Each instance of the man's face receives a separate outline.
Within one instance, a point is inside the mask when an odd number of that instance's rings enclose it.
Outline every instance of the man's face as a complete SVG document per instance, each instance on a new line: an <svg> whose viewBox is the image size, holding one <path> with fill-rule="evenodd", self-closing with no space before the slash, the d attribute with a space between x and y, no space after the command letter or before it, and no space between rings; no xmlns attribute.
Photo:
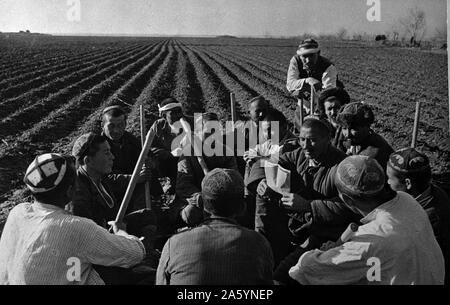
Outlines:
<svg viewBox="0 0 450 305"><path fill-rule="evenodd" d="M325 153L329 145L329 141L328 137L324 136L317 130L313 128L308 128L302 127L300 133L300 145L304 152L306 157L312 159L316 159Z"/></svg>
<svg viewBox="0 0 450 305"><path fill-rule="evenodd" d="M345 139L350 141L350 145L360 145L366 139L369 134L370 129L369 126L346 126L342 128L342 133Z"/></svg>
<svg viewBox="0 0 450 305"><path fill-rule="evenodd" d="M333 126L334 126L338 125L336 121L337 115L341 107L342 106L340 101L335 98L330 98L325 101L324 104L325 113L329 122L333 124Z"/></svg>
<svg viewBox="0 0 450 305"><path fill-rule="evenodd" d="M172 125L181 119L182 115L182 112L180 108L175 108L173 109L167 111L166 110L164 115L167 122L171 125Z"/></svg>
<svg viewBox="0 0 450 305"><path fill-rule="evenodd" d="M255 101L250 105L249 109L251 120L256 123L258 123L266 116L268 108L267 103L263 101Z"/></svg>
<svg viewBox="0 0 450 305"><path fill-rule="evenodd" d="M116 141L120 140L123 135L125 131L126 126L126 122L125 115L122 115L118 117L112 117L111 115L107 114L105 116L104 114L103 125L103 130L106 136L110 139L114 141Z"/></svg>
<svg viewBox="0 0 450 305"><path fill-rule="evenodd" d="M317 62L318 61L319 53L311 53L313 54L308 54L302 55L300 56L303 66L306 70L312 70L314 69Z"/></svg>
<svg viewBox="0 0 450 305"><path fill-rule="evenodd" d="M94 156L88 156L87 159L86 166L100 175L105 175L111 173L112 170L114 157L110 150L110 145L106 140L105 142L98 144L98 150Z"/></svg>
<svg viewBox="0 0 450 305"><path fill-rule="evenodd" d="M392 190L396 191L400 191L407 192L407 188L405 183L398 177L394 169L393 169L388 165L386 169L386 173L387 175L388 181L387 181L390 186Z"/></svg>

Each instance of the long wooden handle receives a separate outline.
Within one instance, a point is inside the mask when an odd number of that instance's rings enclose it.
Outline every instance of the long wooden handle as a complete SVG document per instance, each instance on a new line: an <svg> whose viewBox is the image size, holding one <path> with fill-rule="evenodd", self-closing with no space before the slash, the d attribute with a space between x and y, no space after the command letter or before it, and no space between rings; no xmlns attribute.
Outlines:
<svg viewBox="0 0 450 305"><path fill-rule="evenodd" d="M417 136L419 123L420 121L420 113L421 103L419 100L416 104L415 118L414 122L413 133L412 139L411 148L415 148L416 146Z"/></svg>
<svg viewBox="0 0 450 305"><path fill-rule="evenodd" d="M302 98L299 98L298 101L299 111L300 109L299 114L299 118L300 128L303 124L304 119L303 116L304 106L304 102ZM299 131L300 133L300 130Z"/></svg>
<svg viewBox="0 0 450 305"><path fill-rule="evenodd" d="M311 87L310 102L310 115L314 115L314 98L315 92L314 87L313 85L309 86Z"/></svg>
<svg viewBox="0 0 450 305"><path fill-rule="evenodd" d="M115 220L117 222L122 222L128 207L129 202L131 198L138 179L139 173L141 170L149 152L152 143L155 136L155 130L151 128L146 137L145 142L142 149L135 167L124 197Z"/></svg>
<svg viewBox="0 0 450 305"><path fill-rule="evenodd" d="M233 124L235 123L237 119L236 116L236 102L235 95L234 93L230 93L231 113L232 120Z"/></svg>
<svg viewBox="0 0 450 305"><path fill-rule="evenodd" d="M145 143L146 127L144 109L143 105L140 105L140 120L141 140L141 144L143 147ZM150 183L146 181L145 186L145 198L146 208L150 210L151 210L151 204L150 187Z"/></svg>

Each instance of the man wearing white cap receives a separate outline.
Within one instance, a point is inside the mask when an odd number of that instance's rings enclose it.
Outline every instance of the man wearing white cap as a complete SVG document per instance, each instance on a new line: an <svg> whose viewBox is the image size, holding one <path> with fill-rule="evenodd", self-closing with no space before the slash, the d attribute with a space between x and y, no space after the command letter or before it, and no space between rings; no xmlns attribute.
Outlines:
<svg viewBox="0 0 450 305"><path fill-rule="evenodd" d="M93 267L93 264L105 266L130 267L140 263L145 258L147 245L137 238L128 234L123 230L119 228L124 226L115 222L110 222L114 231L113 235L90 219L75 216L64 210L64 206L72 199L76 174L73 158L53 153L48 153L35 158L26 171L24 181L34 197L34 201L20 204L12 209L6 222L0 242L0 284L22 285L26 284L37 285L59 285L106 284Z"/></svg>
<svg viewBox="0 0 450 305"><path fill-rule="evenodd" d="M187 124L176 124L182 121L187 122L193 132L193 119L183 114L182 104L174 98L170 97L163 100L161 104L158 104L159 113L161 118L154 122L151 128L156 134L151 146L151 153L156 159L157 168L159 177L168 177L171 181L171 187L169 192L175 191L175 187L177 174L177 164L179 155L177 152L182 145L181 141L174 141L177 139L181 139L180 134L187 131L180 130L179 126L184 126Z"/></svg>
<svg viewBox="0 0 450 305"><path fill-rule="evenodd" d="M336 87L343 87L342 83L338 80L337 69L331 61L320 55L320 51L318 43L313 39L305 39L299 46L296 55L294 55L290 61L287 75L286 88L292 95L304 100L303 106L308 113L310 104L307 100L310 98L311 86L314 86L316 92L325 89ZM299 115L299 107L296 111L296 122ZM318 94L315 94L316 99L315 104L317 103Z"/></svg>

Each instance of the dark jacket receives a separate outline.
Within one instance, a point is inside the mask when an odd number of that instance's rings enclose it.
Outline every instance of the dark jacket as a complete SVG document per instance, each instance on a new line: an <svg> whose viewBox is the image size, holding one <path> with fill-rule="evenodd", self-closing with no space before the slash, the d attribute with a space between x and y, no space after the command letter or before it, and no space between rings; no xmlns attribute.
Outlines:
<svg viewBox="0 0 450 305"><path fill-rule="evenodd" d="M350 151L350 146L343 136L341 132L341 138L339 141L338 148L343 151L347 153L347 155L362 155L371 157L377 160L383 169L386 169L387 164L389 157L394 151L393 149L387 142L383 137L376 133L372 130L370 130L370 134L361 144L357 146L357 150L356 153Z"/></svg>
<svg viewBox="0 0 450 305"><path fill-rule="evenodd" d="M111 148L111 152L114 156L114 160L113 164L112 173L123 174L132 174L140 154L141 150L141 144L139 140L131 134L129 132L125 132L119 142L115 142L108 138L108 142Z"/></svg>
<svg viewBox="0 0 450 305"><path fill-rule="evenodd" d="M447 194L439 187L433 184L427 190L416 198L419 203L426 211L432 225L434 233L444 255L446 270L446 283L449 283L450 277L450 204L450 200Z"/></svg>
<svg viewBox="0 0 450 305"><path fill-rule="evenodd" d="M80 168L77 171L76 184L74 196L72 201L67 207L74 215L91 219L100 226L107 228L107 222L115 219L118 212L120 203L117 199L121 194L125 192L129 180L126 176L120 175L111 175L102 179L102 184L109 196L109 198L101 194L87 175L85 171ZM112 202L107 199L111 198Z"/></svg>
<svg viewBox="0 0 450 305"><path fill-rule="evenodd" d="M238 225L230 219L216 217L207 219L199 226L171 237L166 243L163 249L157 272L156 285L162 285L272 285L273 256L268 242L261 234Z"/></svg>

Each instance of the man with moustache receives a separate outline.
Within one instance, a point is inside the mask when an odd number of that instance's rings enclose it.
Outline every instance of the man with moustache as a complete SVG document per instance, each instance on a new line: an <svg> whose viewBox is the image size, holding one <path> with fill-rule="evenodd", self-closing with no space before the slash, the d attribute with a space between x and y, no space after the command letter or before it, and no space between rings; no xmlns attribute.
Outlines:
<svg viewBox="0 0 450 305"><path fill-rule="evenodd" d="M337 164L346 157L344 153L331 145L328 125L322 121L313 118L305 119L300 131L300 148L283 154L279 158L278 164L291 172L290 193L280 194L276 193L268 186L265 178L255 179L248 185L249 189L257 193L257 213L255 219L256 230L267 237L274 253L275 266L287 255L293 250L291 241L303 242L314 231L317 238L321 240L337 239L346 226L357 217L340 203L337 190L334 183L334 175ZM319 230L311 225L319 225L319 219L324 219ZM252 171L258 170L253 166Z"/></svg>

